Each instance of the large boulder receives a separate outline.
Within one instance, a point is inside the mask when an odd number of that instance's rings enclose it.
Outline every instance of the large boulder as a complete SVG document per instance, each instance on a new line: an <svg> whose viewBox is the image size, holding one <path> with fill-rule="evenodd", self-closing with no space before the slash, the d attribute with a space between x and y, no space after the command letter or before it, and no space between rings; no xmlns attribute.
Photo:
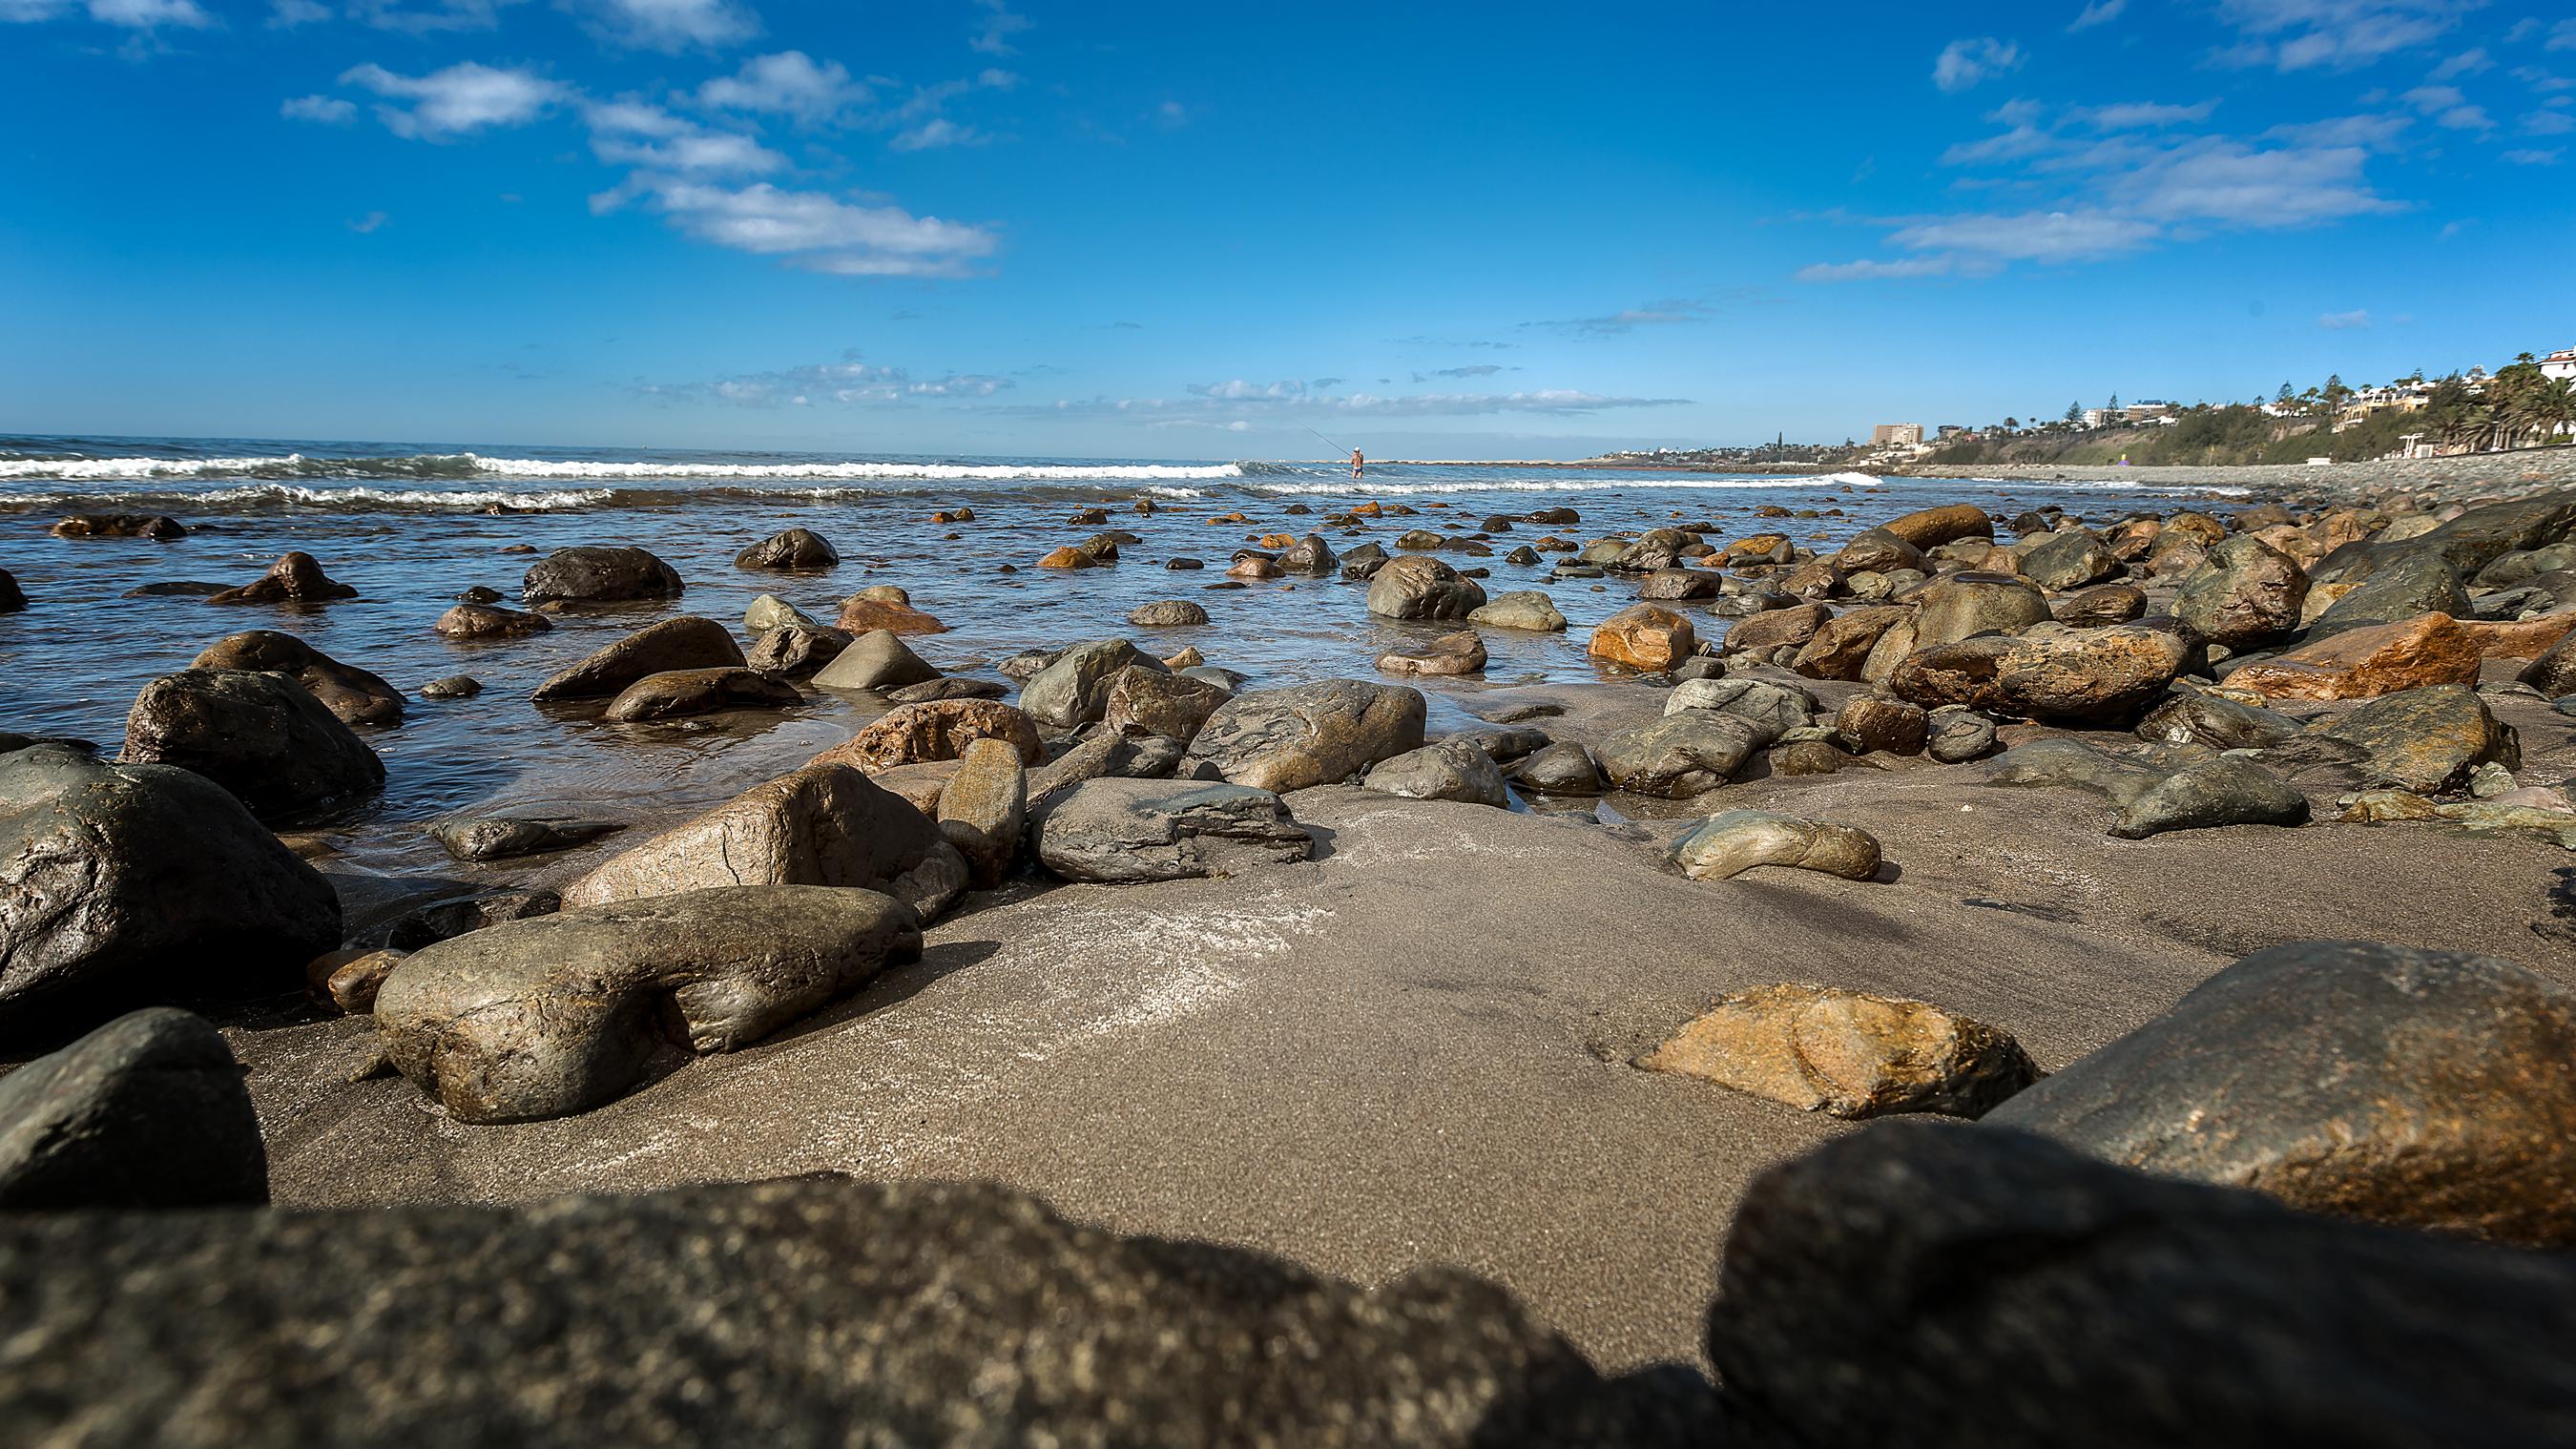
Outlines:
<svg viewBox="0 0 2576 1449"><path fill-rule="evenodd" d="M2498 721L2478 694L2466 685L2448 684L2406 690L2384 696L2312 727L2315 734L2360 747L2367 784L2395 786L2420 793L2436 793L2462 787L2472 769L2494 760L2510 768L2519 763L2519 745L2514 730Z"/></svg>
<svg viewBox="0 0 2576 1449"><path fill-rule="evenodd" d="M1240 693L1219 706L1189 744L1188 759L1209 763L1230 783L1279 792L1344 780L1378 762L1422 745L1428 701L1413 688L1343 679L1288 688Z"/></svg>
<svg viewBox="0 0 2576 1449"><path fill-rule="evenodd" d="M151 764L108 765L65 745L41 745L0 755L0 1036L13 1038L87 1025L152 1001L236 999L294 990L305 962L340 945L341 907L329 883L261 826L234 795L190 770Z"/></svg>
<svg viewBox="0 0 2576 1449"><path fill-rule="evenodd" d="M471 601L455 604L432 623L432 631L443 638L485 641L517 639L551 631L553 624L544 614L509 609Z"/></svg>
<svg viewBox="0 0 2576 1449"><path fill-rule="evenodd" d="M2309 578L2295 560L2252 535L2239 535L2211 549L2208 563L2186 575L2173 610L2182 625L2204 640L2239 650L2284 637L2298 629L2309 590Z"/></svg>
<svg viewBox="0 0 2576 1449"><path fill-rule="evenodd" d="M2255 824L2293 827L2309 820L2311 807L2304 794L2251 759L2228 755L2164 764L2154 759L2111 753L2076 739L2059 737L2032 741L2006 752L1992 764L1988 782L2005 786L2081 788L2099 794L2120 808L2111 835L2138 840L2169 831Z"/></svg>
<svg viewBox="0 0 2576 1449"><path fill-rule="evenodd" d="M1897 606L1885 605L1851 609L1824 622L1790 660L1790 667L1801 676L1827 680L1858 680L1872 649L1884 634L1909 620L1909 610Z"/></svg>
<svg viewBox="0 0 2576 1449"><path fill-rule="evenodd" d="M1929 549L1964 538L1993 536L1993 522L1981 507L1967 502L1927 508L1903 515L1879 526L1882 530L1919 549Z"/></svg>
<svg viewBox="0 0 2576 1449"><path fill-rule="evenodd" d="M1917 648L1948 644L1985 634L2011 633L2051 618L2050 606L2040 590L2016 575L1971 571L1936 580L1922 590L1915 624Z"/></svg>
<svg viewBox="0 0 2576 1449"><path fill-rule="evenodd" d="M578 546L557 550L527 570L523 580L523 597L530 605L551 602L589 603L670 598L681 596L685 586L678 572L654 554L635 547Z"/></svg>
<svg viewBox="0 0 2576 1449"><path fill-rule="evenodd" d="M1727 880L1763 864L1803 869L1850 879L1872 879L1881 867L1881 846L1875 837L1857 828L1794 816L1754 810L1732 810L1709 817L1678 836L1667 854L1670 863L1695 880Z"/></svg>
<svg viewBox="0 0 2576 1449"><path fill-rule="evenodd" d="M1371 576L1365 604L1371 614L1398 620L1461 620L1488 601L1480 585L1459 575L1448 563L1425 554L1393 558Z"/></svg>
<svg viewBox="0 0 2576 1449"><path fill-rule="evenodd" d="M736 1050L854 990L887 966L919 955L919 923L908 905L873 891L762 883L695 890L489 926L423 948L399 962L378 988L372 1013L390 1062L462 1122L493 1123L560 1117L599 1105L637 1082L666 1040L699 1054Z"/></svg>
<svg viewBox="0 0 2576 1449"><path fill-rule="evenodd" d="M1097 640L1070 648L1024 684L1019 707L1038 723L1066 730L1103 718L1114 676L1131 666L1161 671L1165 666L1124 638Z"/></svg>
<svg viewBox="0 0 2576 1449"><path fill-rule="evenodd" d="M787 571L827 569L839 564L840 556L829 542L809 529L795 526L742 550L734 559L736 567L750 570Z"/></svg>
<svg viewBox="0 0 2576 1449"><path fill-rule="evenodd" d="M1027 762L1019 749L1006 739L986 738L970 742L941 789L935 811L941 833L968 863L971 885L987 890L1001 883L1015 861L1025 830L1027 791Z"/></svg>
<svg viewBox="0 0 2576 1449"><path fill-rule="evenodd" d="M1037 812L1034 832L1037 858L1051 872L1070 881L1129 883L1231 874L1268 864L1306 860L1312 837L1292 819L1276 794L1264 789L1199 781L1096 778L1076 786Z"/></svg>
<svg viewBox="0 0 2576 1449"><path fill-rule="evenodd" d="M239 1067L220 1031L189 1012L164 1007L132 1012L0 1078L0 1211L167 1208L268 1202L266 1159L257 1119Z"/></svg>
<svg viewBox="0 0 2576 1449"><path fill-rule="evenodd" d="M1113 732L1137 732L1187 743L1195 737L1212 713L1234 696L1231 691L1209 679L1131 666L1112 674L1102 717L1103 729Z"/></svg>
<svg viewBox="0 0 2576 1449"><path fill-rule="evenodd" d="M811 678L818 688L886 691L941 678L939 671L918 656L896 632L879 629L860 635Z"/></svg>
<svg viewBox="0 0 2576 1449"><path fill-rule="evenodd" d="M1854 1120L1910 1112L1977 1118L2039 1078L2035 1066L2009 1032L1924 1002L1821 986L1790 984L1757 987L1721 998L1708 1012L1687 1023L1637 1065L1652 1070L1696 1077L1789 1106Z"/></svg>
<svg viewBox="0 0 2576 1449"><path fill-rule="evenodd" d="M1764 743L1761 727L1735 715L1693 708L1668 715L1642 726L1613 733L1597 742L1593 751L1604 776L1618 789L1649 796L1689 798L1727 784Z"/></svg>
<svg viewBox="0 0 2576 1449"><path fill-rule="evenodd" d="M2576 633L2570 633L2539 655L2517 675L2518 681L2554 698L2576 693Z"/></svg>
<svg viewBox="0 0 2576 1449"><path fill-rule="evenodd" d="M761 631L745 658L748 667L781 679L814 678L819 686L819 675L855 643L847 631L825 626L788 623Z"/></svg>
<svg viewBox="0 0 2576 1449"><path fill-rule="evenodd" d="M1408 798L1506 807L1509 799L1501 770L1492 757L1473 740L1450 739L1399 754L1372 767L1361 782L1368 789Z"/></svg>
<svg viewBox="0 0 2576 1449"><path fill-rule="evenodd" d="M612 697L648 676L675 671L746 666L747 662L731 631L719 621L694 615L662 620L607 645L541 683L531 697L540 702Z"/></svg>
<svg viewBox="0 0 2576 1449"><path fill-rule="evenodd" d="M1638 603L1616 613L1594 629L1587 650L1591 657L1643 672L1669 671L1696 653L1697 641L1693 625L1678 612L1650 603Z"/></svg>
<svg viewBox="0 0 2576 1449"><path fill-rule="evenodd" d="M1765 610L1731 624L1720 646L1726 652L1758 652L1805 645L1832 614L1828 606L1816 603L1806 603Z"/></svg>
<svg viewBox="0 0 2576 1449"><path fill-rule="evenodd" d="M865 727L853 738L815 757L811 764L845 764L871 774L901 765L962 758L973 742L988 739L999 739L1012 747L1024 764L1037 764L1045 753L1036 727L1022 710L998 701L982 699L951 699L898 706Z"/></svg>
<svg viewBox="0 0 2576 1449"><path fill-rule="evenodd" d="M2159 697L2192 656L2190 643L2175 633L2139 626L2075 629L2052 623L2033 624L2017 635L1985 635L1917 650L1896 667L1886 686L1894 695L1927 708L1953 704L2027 718L2085 720L2114 718L2135 711Z"/></svg>
<svg viewBox="0 0 2576 1449"><path fill-rule="evenodd" d="M2311 636L2319 637L2367 624L2393 623L2435 613L2464 618L2472 613L2472 605L2456 571L2440 554L2425 549L2403 553L2356 583L2349 584L2310 624Z"/></svg>
<svg viewBox="0 0 2576 1449"><path fill-rule="evenodd" d="M371 672L338 662L294 635L272 630L254 630L228 636L199 654L190 667L197 669L273 671L291 675L340 720L351 725L396 725L403 719L403 695L386 681Z"/></svg>
<svg viewBox="0 0 2576 1449"><path fill-rule="evenodd" d="M1512 591L1497 596L1469 613L1468 618L1472 623L1540 632L1563 632L1567 626L1565 616L1558 610L1545 592L1533 589Z"/></svg>
<svg viewBox="0 0 2576 1449"><path fill-rule="evenodd" d="M205 597L206 604L223 605L266 603L316 603L357 597L359 591L353 586L330 579L314 557L302 552L290 552L277 559L263 576L243 586L221 590Z"/></svg>
<svg viewBox="0 0 2576 1449"><path fill-rule="evenodd" d="M910 906L923 921L935 920L966 887L966 864L920 811L846 764L820 762L767 782L602 863L561 891L567 910L726 885L817 885L884 892Z"/></svg>
<svg viewBox="0 0 2576 1449"><path fill-rule="evenodd" d="M1666 698L1664 714L1673 715L1688 710L1711 711L1735 716L1756 727L1756 746L1765 749L1791 730L1813 725L1822 707L1814 695L1798 686L1744 677L1687 680L1676 686Z"/></svg>
<svg viewBox="0 0 2576 1449"><path fill-rule="evenodd" d="M1339 568L1339 558L1328 542L1319 535L1309 533L1289 547L1278 560L1278 567L1283 574L1301 577L1328 577Z"/></svg>
<svg viewBox="0 0 2576 1449"><path fill-rule="evenodd" d="M719 667L661 672L647 676L626 687L606 707L601 718L614 723L642 723L740 709L776 709L800 704L804 698L793 685L746 667Z"/></svg>
<svg viewBox="0 0 2576 1449"><path fill-rule="evenodd" d="M2576 1263L2309 1215L2245 1192L2140 1175L1998 1125L2035 1087L1970 1129L1883 1121L1767 1171L1749 1185L1726 1241L1707 1347L1737 1420L1771 1427L1763 1442L1803 1445L1975 1444L1986 1449L2148 1449L2179 1444L2245 1449L2298 1444L2394 1449L2563 1442L2576 1421L2576 1371L2559 1347L2576 1336Z"/></svg>
<svg viewBox="0 0 2576 1449"><path fill-rule="evenodd" d="M2075 528L2056 532L2023 555L2022 566L2023 575L2042 588L2053 591L2073 590L2115 575L2121 568L2120 562L2099 536L2087 529Z"/></svg>
<svg viewBox="0 0 2576 1449"><path fill-rule="evenodd" d="M2476 638L2448 614L2430 613L2402 622L2355 626L2327 637L2311 639L2290 650L2244 664L2227 675L2227 683L2273 699L2326 701L2373 698L2389 693L2440 684L2473 684L2478 677L2482 656Z"/></svg>
<svg viewBox="0 0 2576 1449"><path fill-rule="evenodd" d="M264 821L292 817L359 799L378 791L385 779L384 765L374 751L298 682L283 674L234 670L192 669L155 679L142 690L128 716L122 759L127 763L176 765L193 771L229 789Z"/></svg>
<svg viewBox="0 0 2576 1449"><path fill-rule="evenodd" d="M2202 983L2164 1014L2061 1071L1989 1119L2051 1137L2100 1158L2161 1175L2257 1189L2305 1209L2562 1249L2576 1243L2576 992L2501 959L2358 942L2310 941L2257 951Z"/></svg>
<svg viewBox="0 0 2576 1449"><path fill-rule="evenodd" d="M1477 631L1471 628L1438 637L1415 649L1390 651L1378 657L1375 665L1381 672L1403 675L1453 676L1480 673L1488 664L1488 654Z"/></svg>

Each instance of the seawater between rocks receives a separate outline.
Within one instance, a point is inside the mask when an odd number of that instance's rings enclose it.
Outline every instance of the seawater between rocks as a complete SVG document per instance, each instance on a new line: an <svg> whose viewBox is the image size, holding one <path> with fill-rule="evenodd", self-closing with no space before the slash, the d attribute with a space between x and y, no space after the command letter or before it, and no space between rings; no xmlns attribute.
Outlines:
<svg viewBox="0 0 2576 1449"><path fill-rule="evenodd" d="M705 615L736 629L754 596L773 591L829 624L841 599L871 584L899 584L951 631L911 642L943 671L983 677L1013 652L1123 634L1157 655L1191 645L1264 688L1338 676L1372 677L1375 657L1460 626L1391 624L1365 612L1364 585L1333 579L1280 579L1215 590L1233 552L1261 533L1321 531L1338 553L1415 528L1471 535L1487 516L1570 506L1582 522L1493 534L1491 558L1441 554L1460 569L1488 568L1487 593L1542 588L1571 622L1564 635L1483 629L1490 660L1482 679L1406 679L1434 696L1433 733L1469 722L1462 700L1496 685L1602 678L1583 650L1591 625L1635 599L1633 580L1548 580L1559 554L1527 568L1502 562L1515 543L1709 522L1722 538L1775 530L1822 549L1896 513L1963 499L2004 515L2047 505L2101 521L2139 509L2229 505L2229 490L2146 487L2123 481L1881 480L1861 475L1763 476L1485 464L1375 465L1355 484L1344 464L923 458L216 440L0 437L0 561L29 595L26 612L0 615L0 729L88 738L113 755L136 692L226 634L263 627L295 633L335 658L379 673L409 696L405 725L364 732L389 768L383 796L322 826L321 849L389 873L445 860L418 827L457 809L575 807L650 823L726 797L847 737L884 703L812 690L800 708L660 725L606 725L596 708L532 705L537 682L625 632L678 612ZM544 552L577 544L638 545L668 560L688 582L680 600L562 612L549 633L509 642L450 642L429 627L465 588L484 584L517 606L521 575ZM222 607L185 595L128 597L140 585L185 580L243 584L288 550L308 551L360 597L325 605ZM798 525L830 539L843 561L831 570L779 575L735 568L737 550ZM77 512L167 513L193 531L174 541L53 538L52 523ZM1040 555L1107 527L1141 535L1114 566L1062 573L1031 567ZM1139 630L1124 621L1134 606L1166 597L1200 602L1208 626ZM460 672L482 681L479 697L421 700L421 684ZM1324 519L1368 501L1421 510L1338 529ZM1088 506L1109 509L1107 526L1068 522ZM964 507L972 522L938 525L931 514ZM1757 518L1766 504L1824 516ZM1205 560L1199 572L1163 568L1174 556Z"/></svg>

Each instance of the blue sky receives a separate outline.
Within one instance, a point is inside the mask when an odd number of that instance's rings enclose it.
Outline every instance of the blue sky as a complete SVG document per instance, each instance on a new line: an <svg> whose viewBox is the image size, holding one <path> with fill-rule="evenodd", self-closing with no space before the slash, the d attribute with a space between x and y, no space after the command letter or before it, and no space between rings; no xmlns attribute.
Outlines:
<svg viewBox="0 0 2576 1449"><path fill-rule="evenodd" d="M1315 432L1383 456L1577 456L1605 446L1847 437L1878 421L1977 422L2104 399L2246 397L2285 381L2370 380L2576 345L2567 227L2576 207L2576 24L2562 5L2470 0L2096 0L2002 5L1733 6L1053 4L1043 0L0 0L13 84L0 104L0 424L12 431L1190 458L1316 455Z"/></svg>

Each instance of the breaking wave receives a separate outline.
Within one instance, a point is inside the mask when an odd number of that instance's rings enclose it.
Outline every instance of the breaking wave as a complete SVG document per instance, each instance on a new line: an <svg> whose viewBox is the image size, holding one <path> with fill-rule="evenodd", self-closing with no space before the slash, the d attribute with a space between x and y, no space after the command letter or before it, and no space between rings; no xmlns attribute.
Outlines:
<svg viewBox="0 0 2576 1449"><path fill-rule="evenodd" d="M1241 464L981 464L860 461L769 463L598 461L492 457L460 453L334 458L292 454L271 457L157 458L0 458L0 479L85 481L352 478L635 480L694 479L979 482L1143 482L1242 478Z"/></svg>

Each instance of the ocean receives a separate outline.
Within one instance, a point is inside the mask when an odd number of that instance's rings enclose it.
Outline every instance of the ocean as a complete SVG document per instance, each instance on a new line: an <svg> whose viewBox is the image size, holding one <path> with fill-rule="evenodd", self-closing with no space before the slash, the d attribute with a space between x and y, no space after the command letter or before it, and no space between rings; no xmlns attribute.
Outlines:
<svg viewBox="0 0 2576 1449"><path fill-rule="evenodd" d="M604 725L595 708L539 708L528 699L538 681L623 633L679 611L739 623L755 596L774 591L828 624L843 598L868 585L898 583L952 631L913 643L949 673L982 674L1016 651L1124 634L1157 655L1191 645L1259 688L1339 675L1370 677L1377 654L1443 631L1370 617L1354 582L1287 579L1216 590L1232 553L1259 533L1322 531L1338 552L1415 527L1471 534L1485 517L1570 506L1581 524L1494 534L1492 558L1447 557L1460 568L1488 568L1487 592L1543 588L1573 624L1562 636L1484 630L1491 661L1482 680L1431 681L1436 728L1466 722L1462 701L1493 685L1597 678L1583 648L1590 626L1633 600L1633 582L1547 578L1558 555L1530 567L1504 563L1505 551L1550 532L1579 540L1662 525L1706 523L1727 537L1776 528L1821 549L1900 511L1964 499L2004 514L2049 505L2101 520L2227 490L2162 490L2112 478L2049 483L1718 474L1495 464L1375 465L1356 483L1343 462L946 458L265 440L0 436L0 565L18 578L31 607L0 617L0 729L91 739L113 754L135 693L229 632L282 629L413 694L403 726L368 733L390 773L381 798L316 825L310 846L392 874L445 865L420 824L467 807L554 808L653 820L724 798L846 737L883 703L813 691L800 709L645 726ZM576 544L639 545L667 559L688 581L681 600L560 614L552 632L513 642L446 641L429 626L468 586L489 585L515 606L528 555ZM307 551L359 598L310 606L210 606L200 597L132 593L155 582L247 583L288 550ZM844 561L828 572L776 576L733 567L741 547L796 525L827 537ZM1062 573L1029 567L1048 550L1103 530L1067 520L1094 505L1141 538L1114 567ZM193 530L175 541L54 538L51 524L81 512L166 513ZM1212 623L1193 629L1134 630L1124 620L1135 605L1166 597L1200 601ZM1419 509L1356 532L1322 527L1325 516L1367 500ZM419 685L464 672L485 686L470 700L423 701ZM930 515L963 507L973 522L941 526ZM1166 570L1173 556L1203 558L1203 572ZM1757 519L1766 504L1815 516Z"/></svg>

